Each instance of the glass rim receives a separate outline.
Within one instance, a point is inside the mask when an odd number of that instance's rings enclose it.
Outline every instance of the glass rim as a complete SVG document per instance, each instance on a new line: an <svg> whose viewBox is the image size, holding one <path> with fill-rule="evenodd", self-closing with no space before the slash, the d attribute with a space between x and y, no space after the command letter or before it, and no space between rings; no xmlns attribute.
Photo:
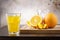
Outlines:
<svg viewBox="0 0 60 40"><path fill-rule="evenodd" d="M12 15L20 15L21 17L21 13L6 13L6 17L8 15L14 16Z"/></svg>
<svg viewBox="0 0 60 40"><path fill-rule="evenodd" d="M8 14L22 14L20 13L16 13L18 12L14 13L5 13Z"/></svg>

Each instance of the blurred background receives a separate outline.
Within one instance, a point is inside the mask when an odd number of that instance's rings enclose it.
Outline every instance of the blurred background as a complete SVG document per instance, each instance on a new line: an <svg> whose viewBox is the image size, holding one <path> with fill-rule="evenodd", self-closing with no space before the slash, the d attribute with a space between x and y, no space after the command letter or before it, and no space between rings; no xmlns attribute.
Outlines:
<svg viewBox="0 0 60 40"><path fill-rule="evenodd" d="M48 13L49 12L54 12L57 16L58 20L58 24L60 24L60 0L0 0L0 24L1 26L0 27L2 27L6 25L7 25L6 18L6 13L21 13L21 24L26 24L26 21L30 19L31 17L37 13L37 10L41 16L44 17L44 15Z"/></svg>

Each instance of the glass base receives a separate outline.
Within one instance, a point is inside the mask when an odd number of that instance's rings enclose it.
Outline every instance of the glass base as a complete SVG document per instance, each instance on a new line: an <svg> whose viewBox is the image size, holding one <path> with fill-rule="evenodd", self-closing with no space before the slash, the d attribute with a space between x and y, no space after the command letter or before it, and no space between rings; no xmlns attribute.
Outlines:
<svg viewBox="0 0 60 40"><path fill-rule="evenodd" d="M19 32L12 32L8 34L10 35L8 36L19 36Z"/></svg>

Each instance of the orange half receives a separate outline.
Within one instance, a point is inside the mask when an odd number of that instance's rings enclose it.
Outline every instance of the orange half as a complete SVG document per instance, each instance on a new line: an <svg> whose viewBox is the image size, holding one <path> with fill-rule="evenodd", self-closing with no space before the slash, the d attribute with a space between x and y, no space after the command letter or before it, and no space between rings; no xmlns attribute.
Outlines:
<svg viewBox="0 0 60 40"><path fill-rule="evenodd" d="M42 17L38 15L36 15L32 17L30 21L31 25L33 26L37 26L39 22L40 24L42 21Z"/></svg>

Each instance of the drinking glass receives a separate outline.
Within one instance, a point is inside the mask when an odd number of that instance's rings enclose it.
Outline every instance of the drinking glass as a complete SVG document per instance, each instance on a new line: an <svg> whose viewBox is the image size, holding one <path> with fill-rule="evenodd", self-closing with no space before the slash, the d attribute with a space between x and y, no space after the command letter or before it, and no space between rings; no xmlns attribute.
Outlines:
<svg viewBox="0 0 60 40"><path fill-rule="evenodd" d="M7 13L6 16L7 20L8 30L9 35L15 35L15 33L18 37L19 36L20 30L20 25L21 17L21 13Z"/></svg>

